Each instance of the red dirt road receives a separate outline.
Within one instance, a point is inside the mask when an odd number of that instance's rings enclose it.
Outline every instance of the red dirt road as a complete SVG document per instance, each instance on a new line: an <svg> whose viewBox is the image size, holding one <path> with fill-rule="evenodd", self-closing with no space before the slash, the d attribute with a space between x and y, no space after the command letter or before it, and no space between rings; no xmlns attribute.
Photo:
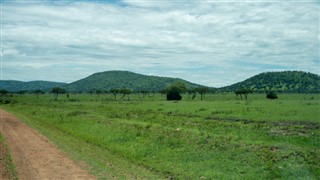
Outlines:
<svg viewBox="0 0 320 180"><path fill-rule="evenodd" d="M65 155L61 152L58 149L55 145L48 141L48 139L38 133L23 123L15 117L4 110L0 109L0 131L2 135L6 138L6 142L8 145L12 153L14 163L15 163L19 178L22 180L46 179L61 180L84 179L96 179L91 175L84 171Z"/></svg>

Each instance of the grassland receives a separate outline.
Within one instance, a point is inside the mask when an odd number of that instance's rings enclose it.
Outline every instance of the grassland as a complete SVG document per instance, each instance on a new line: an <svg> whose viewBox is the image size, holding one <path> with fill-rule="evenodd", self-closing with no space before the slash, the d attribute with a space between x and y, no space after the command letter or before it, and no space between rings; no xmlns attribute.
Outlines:
<svg viewBox="0 0 320 180"><path fill-rule="evenodd" d="M163 96L157 95L151 95L144 98L137 95L131 95L130 100L114 101L113 95L80 95L60 96L58 101L54 101L54 96L46 95L38 97L32 95L14 96L14 102L1 107L16 115L25 122L47 136L72 158L81 164L85 162L89 171L101 179L120 178L130 179L134 178L157 179L161 178L190 179L261 179L320 179L320 96L316 94L279 94L279 100L267 100L263 94L252 94L247 101L238 99L232 94L220 94L206 95L204 101L188 99L186 94L181 102L171 102L165 101Z"/></svg>

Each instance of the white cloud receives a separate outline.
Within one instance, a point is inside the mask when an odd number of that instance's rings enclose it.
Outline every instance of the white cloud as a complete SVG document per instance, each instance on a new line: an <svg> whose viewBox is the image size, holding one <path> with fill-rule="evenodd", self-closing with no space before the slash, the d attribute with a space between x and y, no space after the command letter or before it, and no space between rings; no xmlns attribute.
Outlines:
<svg viewBox="0 0 320 180"><path fill-rule="evenodd" d="M198 2L170 1L140 1L128 0L115 3L89 2L42 2L36 3L2 2L3 7L3 77L9 79L36 79L40 76L50 81L54 70L61 74L68 73L68 79L62 76L53 76L59 81L73 81L95 72L100 71L118 69L132 70L138 73L180 77L201 84L216 86L228 85L264 71L284 69L292 70L294 69L320 73L319 66L319 4L315 3L289 2L224 2L202 1ZM21 69L15 69L13 65L20 65ZM34 74L30 73L30 69L37 69Z"/></svg>

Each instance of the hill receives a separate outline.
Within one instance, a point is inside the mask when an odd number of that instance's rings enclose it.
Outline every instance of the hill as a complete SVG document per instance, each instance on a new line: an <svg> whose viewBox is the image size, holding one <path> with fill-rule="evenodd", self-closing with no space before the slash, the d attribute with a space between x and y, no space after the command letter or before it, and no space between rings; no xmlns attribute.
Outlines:
<svg viewBox="0 0 320 180"><path fill-rule="evenodd" d="M83 92L87 92L91 90L102 90L119 89L124 88L129 89L135 91L147 90L148 91L157 91L162 90L170 84L174 82L182 82L189 88L197 87L201 86L178 78L171 78L165 77L151 76L143 75L127 71L107 71L105 72L96 73L85 78L74 82L70 84L63 86L67 91L72 92L77 92L81 91Z"/></svg>
<svg viewBox="0 0 320 180"><path fill-rule="evenodd" d="M309 73L300 71L284 71L280 72L267 72L259 74L248 79L244 81L228 86L219 89L219 91L234 91L238 89L245 88L250 88L257 92L264 92L270 90L279 92L298 93L320 93L320 76L316 74Z"/></svg>
<svg viewBox="0 0 320 180"><path fill-rule="evenodd" d="M105 90L126 88L135 91L147 90L148 91L157 91L162 90L170 84L174 82L182 82L189 88L200 87L200 85L189 82L179 78L175 78L143 75L127 71L108 71L104 72L96 73L85 78L69 84L57 82L43 81L32 81L28 82L9 80L0 80L0 89L4 89L11 92L16 92L24 90L31 91L39 89L45 91L49 91L54 87L61 87L70 92L88 92L91 90ZM299 71L283 71L281 72L267 72L259 74L241 82L228 86L220 88L211 88L212 90L220 92L232 92L238 89L247 88L251 88L256 92L260 92L264 93L266 91L271 90L279 92L296 93L320 93L320 75Z"/></svg>
<svg viewBox="0 0 320 180"><path fill-rule="evenodd" d="M51 88L65 85L66 83L55 82L45 81L33 81L27 82L11 80L0 80L0 89L4 89L11 92L16 92L25 90L27 91L40 90L47 91L51 90Z"/></svg>

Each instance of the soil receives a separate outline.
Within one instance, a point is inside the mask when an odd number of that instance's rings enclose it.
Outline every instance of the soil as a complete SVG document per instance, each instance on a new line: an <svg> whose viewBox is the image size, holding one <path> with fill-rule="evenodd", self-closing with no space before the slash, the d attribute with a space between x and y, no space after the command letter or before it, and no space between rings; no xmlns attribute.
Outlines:
<svg viewBox="0 0 320 180"><path fill-rule="evenodd" d="M6 141L12 153L13 159L20 180L39 179L57 179L61 180L82 179L95 179L95 177L89 174L84 170L80 168L77 164L70 159L64 154L52 143L46 138L40 134L23 123L15 117L4 110L0 109L0 130L1 134L5 137Z"/></svg>

